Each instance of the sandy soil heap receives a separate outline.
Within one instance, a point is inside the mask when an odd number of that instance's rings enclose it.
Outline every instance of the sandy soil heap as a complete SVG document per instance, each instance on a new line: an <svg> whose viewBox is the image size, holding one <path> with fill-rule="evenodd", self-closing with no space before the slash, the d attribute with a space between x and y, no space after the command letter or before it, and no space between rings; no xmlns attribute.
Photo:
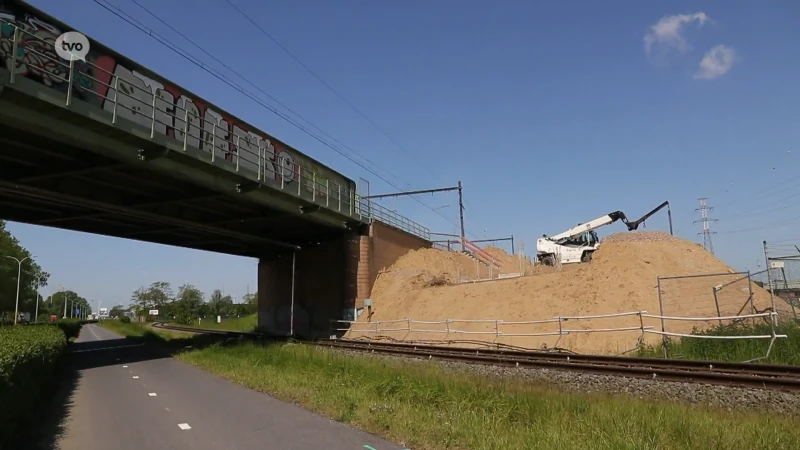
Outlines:
<svg viewBox="0 0 800 450"><path fill-rule="evenodd" d="M531 276L469 284L457 284L465 272L475 273L475 261L460 253L431 249L413 251L399 259L395 265L379 275L372 292L373 306L372 322L405 319L428 321L442 321L446 319L487 320L488 323L412 324L413 332L401 331L381 332L383 336L408 340L475 340L501 343L530 348L559 347L581 352L618 354L634 348L641 331L593 332L574 332L566 336L530 336L536 334L558 332L558 323L532 324L511 324L507 323L550 319L560 316L598 315L642 310L659 315L658 277L662 277L661 294L665 315L689 317L709 317L717 315L717 303L721 315L748 314L754 309L761 311L770 306L769 294L733 270L697 244L659 232L630 232L607 237L590 263L565 265L560 273L549 267L536 266ZM639 316L562 321L563 329L581 330L640 326ZM720 322L714 321L667 321L667 332L688 333L696 326L709 327ZM504 271L519 272L519 260L496 248L488 248L498 258ZM356 331L374 327L356 323L349 337L375 335ZM644 318L644 325L661 329L660 320ZM673 279L662 279L670 276L717 274L713 276ZM408 327L405 322L379 326L396 329ZM503 335L496 338L494 320L505 321L498 326ZM659 342L660 336L647 333L646 342ZM715 303L714 286L722 286L718 289ZM492 334L472 334L459 332L483 332ZM358 321L367 322L364 313Z"/></svg>

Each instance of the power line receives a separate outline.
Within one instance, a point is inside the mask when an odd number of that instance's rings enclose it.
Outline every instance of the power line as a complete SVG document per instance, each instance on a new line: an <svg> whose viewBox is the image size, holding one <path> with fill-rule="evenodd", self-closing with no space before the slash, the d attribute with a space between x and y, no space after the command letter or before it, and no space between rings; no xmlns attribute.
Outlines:
<svg viewBox="0 0 800 450"><path fill-rule="evenodd" d="M796 197L800 197L800 193L796 193L789 196L783 197L773 202L754 207L746 212L719 219L725 221L743 218L751 218L754 216L761 215L772 212L775 212L798 206L796 203L785 205L784 203L788 200ZM768 208L775 205L784 205L777 208ZM761 210L766 207L768 209Z"/></svg>
<svg viewBox="0 0 800 450"><path fill-rule="evenodd" d="M411 154L411 152L402 145L382 128L376 123L360 111L353 103L348 100L320 76L306 64L283 45L273 36L241 9L231 0L223 0L229 5L283 51L285 53L295 61L324 86L353 110L357 114L370 124L397 147L406 153ZM417 164L426 169L432 176L437 176L429 167L422 164ZM416 158L411 159L416 162Z"/></svg>
<svg viewBox="0 0 800 450"><path fill-rule="evenodd" d="M717 207L717 209L736 204L748 203L757 200L771 196L771 195L787 191L800 186L800 185L795 178L790 178L767 188L757 191L748 198L747 197L734 200L723 204ZM778 191L774 190L786 184L793 184Z"/></svg>
<svg viewBox="0 0 800 450"><path fill-rule="evenodd" d="M324 139L318 136L291 118L280 112L275 108L254 96L238 85L223 75L217 73L187 52L173 43L154 32L131 17L120 8L114 5L109 4L104 0L91 0L95 3L144 33L185 59L246 96L263 107L342 156L349 160L394 188L402 191L402 189L382 176L337 148ZM455 223L432 207L416 198L411 198L455 226ZM112 10L110 6L118 10L119 12Z"/></svg>
<svg viewBox="0 0 800 450"><path fill-rule="evenodd" d="M377 169L383 171L395 180L407 184L391 172L383 168L355 150L351 147L343 143L320 128L290 108L273 96L226 64L218 58L203 48L172 25L163 20L159 16L143 5L137 0L129 0L149 15L158 21L226 69L282 107L327 137L366 161Z"/></svg>
<svg viewBox="0 0 800 450"><path fill-rule="evenodd" d="M714 254L712 239L713 232L711 231L710 222L716 222L716 219L709 218L708 213L712 208L707 206L707 198L703 197L698 199L700 203L700 207L695 210L701 213L701 220L692 222L695 223L701 222L703 225L703 231L697 235L703 234L703 247L712 254Z"/></svg>
<svg viewBox="0 0 800 450"><path fill-rule="evenodd" d="M789 219L785 220L750 228L740 229L736 230L724 231L720 232L722 234L733 234L745 232L766 230L769 229L776 228L792 224L792 225L800 221L800 217L796 217Z"/></svg>

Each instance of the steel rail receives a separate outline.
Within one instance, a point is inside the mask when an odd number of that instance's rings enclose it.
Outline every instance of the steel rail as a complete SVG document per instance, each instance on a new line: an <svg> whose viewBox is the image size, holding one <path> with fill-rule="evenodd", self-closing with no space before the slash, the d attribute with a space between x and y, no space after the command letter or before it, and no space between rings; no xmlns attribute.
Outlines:
<svg viewBox="0 0 800 450"><path fill-rule="evenodd" d="M474 364L569 371L599 375L622 376L679 382L698 383L787 391L800 391L800 367L796 366L715 361L665 359L554 353L538 351L526 351L458 348L400 343L381 343L336 339L318 339L314 340L297 340L301 344L351 351L406 357L433 359ZM285 336L278 336L261 333L202 329L156 323L153 327L171 330L204 334L279 341L292 340Z"/></svg>

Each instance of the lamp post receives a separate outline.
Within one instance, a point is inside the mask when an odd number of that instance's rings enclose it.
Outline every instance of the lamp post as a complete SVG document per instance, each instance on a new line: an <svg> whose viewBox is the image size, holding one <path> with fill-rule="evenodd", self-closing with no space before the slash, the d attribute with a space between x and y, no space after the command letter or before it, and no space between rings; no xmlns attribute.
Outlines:
<svg viewBox="0 0 800 450"><path fill-rule="evenodd" d="M39 290L41 286L41 277L38 275L34 275L36 274L25 272L29 275L37 279L37 290L36 303L35 314L34 323L38 323L38 314L39 304L41 300L41 296ZM52 299L51 297L51 301L52 303Z"/></svg>
<svg viewBox="0 0 800 450"><path fill-rule="evenodd" d="M16 295L15 308L14 325L16 325L18 321L19 313L19 301L20 289L21 273L21 269L22 263L26 260L31 258L31 256L26 257L21 260L15 257L7 255L1 255L14 260L18 263L18 267L17 288Z"/></svg>

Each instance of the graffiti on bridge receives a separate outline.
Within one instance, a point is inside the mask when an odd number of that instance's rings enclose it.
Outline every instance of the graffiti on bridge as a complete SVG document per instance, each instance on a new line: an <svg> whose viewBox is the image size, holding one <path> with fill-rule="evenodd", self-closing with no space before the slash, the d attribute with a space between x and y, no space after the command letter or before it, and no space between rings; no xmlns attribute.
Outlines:
<svg viewBox="0 0 800 450"><path fill-rule="evenodd" d="M329 178L323 169L308 161L291 154L285 145L265 134L261 134L223 112L214 109L200 99L189 97L176 86L150 77L93 47L85 61L75 61L72 95L80 100L93 104L110 112L116 107L117 116L149 128L152 124L153 106L155 102L155 132L168 136L215 155L233 161L238 147L241 151L239 165L254 170L258 170L259 155L264 155L265 175L288 184L301 181L307 191L312 191L312 177L318 182L316 196L325 197ZM63 30L28 13L17 14L5 8L0 0L0 66L21 76L34 80L66 94L68 90L68 62L59 58L53 45ZM15 59L12 54L15 26L21 30ZM344 189L349 188L349 183L343 179L332 179ZM299 168L301 162L305 163L302 175Z"/></svg>

